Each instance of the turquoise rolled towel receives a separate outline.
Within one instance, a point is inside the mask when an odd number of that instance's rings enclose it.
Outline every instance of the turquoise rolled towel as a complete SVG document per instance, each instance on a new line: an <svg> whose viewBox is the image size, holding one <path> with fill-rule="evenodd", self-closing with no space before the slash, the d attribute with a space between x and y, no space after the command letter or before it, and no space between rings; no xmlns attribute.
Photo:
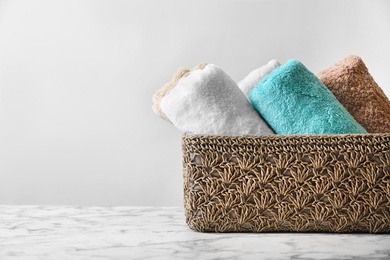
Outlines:
<svg viewBox="0 0 390 260"><path fill-rule="evenodd" d="M253 106L264 118L277 134L361 134L367 132L349 113L319 79L300 62L296 60L290 60L285 64L277 68L265 77L261 81L249 94L249 98Z"/></svg>

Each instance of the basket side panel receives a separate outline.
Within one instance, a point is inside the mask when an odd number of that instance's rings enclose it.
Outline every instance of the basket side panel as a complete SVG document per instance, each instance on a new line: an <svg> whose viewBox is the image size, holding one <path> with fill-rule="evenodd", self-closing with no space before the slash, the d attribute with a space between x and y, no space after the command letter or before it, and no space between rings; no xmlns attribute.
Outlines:
<svg viewBox="0 0 390 260"><path fill-rule="evenodd" d="M182 143L183 155L184 195L186 218L187 224L194 230L205 232L260 232L281 231L304 232L366 232L377 233L390 232L390 134L379 135L318 136L260 137L183 136Z"/></svg>

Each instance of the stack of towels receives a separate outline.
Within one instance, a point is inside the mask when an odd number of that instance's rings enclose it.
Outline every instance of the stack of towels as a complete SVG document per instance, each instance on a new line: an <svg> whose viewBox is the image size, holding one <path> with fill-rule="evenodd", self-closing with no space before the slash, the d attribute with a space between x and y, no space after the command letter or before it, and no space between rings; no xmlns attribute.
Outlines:
<svg viewBox="0 0 390 260"><path fill-rule="evenodd" d="M191 70L183 68L176 72L171 81L156 93L153 98L153 110L160 117L170 122L184 133L208 135L260 135L283 134L345 134L390 133L390 101L374 80L361 58L357 56L350 56L321 72L316 76L297 60L290 60L282 65L277 60L272 60L267 64L253 71L237 84L220 68L212 64L200 64Z"/></svg>

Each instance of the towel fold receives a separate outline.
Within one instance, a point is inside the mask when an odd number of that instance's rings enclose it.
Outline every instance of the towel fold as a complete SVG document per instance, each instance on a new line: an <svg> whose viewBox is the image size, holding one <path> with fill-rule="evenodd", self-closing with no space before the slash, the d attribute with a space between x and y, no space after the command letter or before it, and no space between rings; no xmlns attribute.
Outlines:
<svg viewBox="0 0 390 260"><path fill-rule="evenodd" d="M329 90L324 86L322 82L301 63L296 60L290 60L285 64L275 69L262 80L249 94L249 98L255 108L269 124L277 134L334 134L367 133L364 128L360 126Z"/></svg>
<svg viewBox="0 0 390 260"><path fill-rule="evenodd" d="M248 74L245 78L237 83L237 84L242 91L243 91L246 96L248 96L250 91L257 85L258 85L261 80L273 70L281 65L277 60L273 59L263 66L254 70Z"/></svg>
<svg viewBox="0 0 390 260"><path fill-rule="evenodd" d="M165 120L170 122L168 118L166 116L162 111L160 106L162 98L168 94L176 85L180 78L187 76L190 71L186 68L182 68L177 71L173 76L170 82L166 84L158 91L156 93L153 97L153 106L152 108L155 114L156 114L161 118Z"/></svg>
<svg viewBox="0 0 390 260"><path fill-rule="evenodd" d="M390 133L390 101L383 91L374 80L363 61L359 56L349 56L329 68L324 70L318 74L319 78L338 99L340 102L351 114L368 132L375 133Z"/></svg>
<svg viewBox="0 0 390 260"><path fill-rule="evenodd" d="M253 108L244 94L237 85L223 70L212 64L208 64L190 72L185 77L181 77L177 82L168 83L167 85L172 87L169 92L161 98L160 107L163 114L178 128L183 132L197 134L234 135L266 135L273 134L273 132Z"/></svg>

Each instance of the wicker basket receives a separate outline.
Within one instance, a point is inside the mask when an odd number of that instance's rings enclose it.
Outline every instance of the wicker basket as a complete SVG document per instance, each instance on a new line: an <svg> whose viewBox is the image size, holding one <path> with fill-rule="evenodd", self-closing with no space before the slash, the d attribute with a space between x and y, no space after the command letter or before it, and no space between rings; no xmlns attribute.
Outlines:
<svg viewBox="0 0 390 260"><path fill-rule="evenodd" d="M186 220L189 227L197 231L208 232L270 232L274 231L291 232L359 232L384 233L390 232L390 134L368 134L364 135L256 136L246 136L242 137L182 135L184 186L184 196Z"/></svg>

